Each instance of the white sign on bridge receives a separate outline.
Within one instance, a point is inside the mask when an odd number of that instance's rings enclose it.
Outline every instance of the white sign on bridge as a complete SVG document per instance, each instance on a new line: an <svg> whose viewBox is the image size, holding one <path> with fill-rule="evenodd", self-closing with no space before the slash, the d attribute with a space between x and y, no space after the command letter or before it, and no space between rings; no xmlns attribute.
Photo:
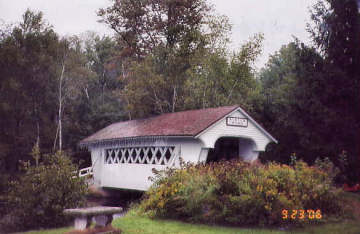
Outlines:
<svg viewBox="0 0 360 234"><path fill-rule="evenodd" d="M227 117L226 120L226 124L230 126L232 126L247 127L248 125L248 120L247 118L231 117Z"/></svg>

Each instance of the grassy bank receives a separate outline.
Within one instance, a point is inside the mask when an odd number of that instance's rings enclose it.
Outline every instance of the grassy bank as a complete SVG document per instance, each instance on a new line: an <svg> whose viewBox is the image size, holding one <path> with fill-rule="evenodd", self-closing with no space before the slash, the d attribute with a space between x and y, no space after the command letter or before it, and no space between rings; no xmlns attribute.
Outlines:
<svg viewBox="0 0 360 234"><path fill-rule="evenodd" d="M324 225L310 226L303 228L290 230L251 228L239 228L215 226L211 226L205 225L184 223L182 222L170 220L153 220L145 217L141 217L132 212L130 212L124 217L113 221L113 226L122 230L124 234L131 233L156 234L164 234L168 233L177 234L187 234L191 233L202 234L232 234L236 233L247 234L277 234L294 233L303 234L307 233L322 234L336 234L340 233L345 234L355 234L360 233L360 224L356 221L345 221L340 223L326 224ZM72 230L71 228L63 228L61 229L57 229L27 232L27 234L60 234Z"/></svg>
<svg viewBox="0 0 360 234"><path fill-rule="evenodd" d="M268 228L260 229L262 228L238 228L218 226L212 226L206 225L185 223L183 222L171 220L156 220L137 215L135 211L132 210L123 217L113 221L113 226L122 230L124 234L130 233L155 234L169 233L173 234L186 234L190 233L203 234L228 234L232 233L253 234L278 234L290 233L303 234L307 233L322 234L336 234L340 233L345 234L356 234L360 233L360 217L355 214L355 220L346 220L336 223L329 223L322 225L307 226L303 228L287 230L283 230L279 228L272 229ZM344 193L347 206L351 206L355 212L360 204L360 194ZM61 234L73 230L70 228L65 228L48 230L25 232L28 234Z"/></svg>

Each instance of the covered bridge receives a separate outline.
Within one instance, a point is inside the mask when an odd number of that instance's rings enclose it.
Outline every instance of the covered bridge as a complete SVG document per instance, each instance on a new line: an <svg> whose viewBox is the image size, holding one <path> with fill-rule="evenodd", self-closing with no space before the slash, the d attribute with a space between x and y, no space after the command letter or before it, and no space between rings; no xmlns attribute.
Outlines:
<svg viewBox="0 0 360 234"><path fill-rule="evenodd" d="M147 190L151 184L147 177L153 176L152 169L162 169L173 166L179 166L179 156L186 162L191 162L195 163L217 161L224 159L240 158L251 163L258 158L259 152L263 151L270 142L278 142L270 134L255 121L239 106L220 107L163 114L152 118L125 121L112 124L81 141L80 146L87 147L91 152L92 167L95 185L102 187L141 190Z"/></svg>

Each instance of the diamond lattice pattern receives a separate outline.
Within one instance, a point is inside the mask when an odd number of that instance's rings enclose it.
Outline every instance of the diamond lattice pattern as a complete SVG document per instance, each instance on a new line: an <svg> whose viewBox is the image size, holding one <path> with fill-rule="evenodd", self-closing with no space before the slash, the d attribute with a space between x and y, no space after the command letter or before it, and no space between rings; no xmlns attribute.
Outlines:
<svg viewBox="0 0 360 234"><path fill-rule="evenodd" d="M122 164L126 163L137 164L148 164L167 165L171 161L175 154L174 149L176 148L173 146L165 146L161 147L143 147L125 148L107 149L105 153L105 164Z"/></svg>

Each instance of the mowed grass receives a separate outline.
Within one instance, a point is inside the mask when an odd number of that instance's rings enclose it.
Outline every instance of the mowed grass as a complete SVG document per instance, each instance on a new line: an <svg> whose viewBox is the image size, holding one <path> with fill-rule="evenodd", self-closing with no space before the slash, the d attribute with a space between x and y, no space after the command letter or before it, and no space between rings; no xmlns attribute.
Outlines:
<svg viewBox="0 0 360 234"><path fill-rule="evenodd" d="M283 234L287 233L304 234L356 234L360 233L360 224L356 221L346 221L339 223L309 226L304 228L298 229L286 230L263 228L265 229L257 228L239 228L194 224L184 223L179 221L167 220L155 220L145 217L138 216L134 212L130 212L125 217L113 220L113 226L122 230L124 234L140 233L145 234L192 234L190 233L199 234L237 234L235 233L244 234ZM63 234L73 229L71 228L62 228L58 229L25 232L28 234Z"/></svg>
<svg viewBox="0 0 360 234"><path fill-rule="evenodd" d="M168 220L150 219L150 218L137 215L135 211L131 210L123 217L113 221L113 226L122 230L124 234L138 233L147 234L187 234L191 233L198 234L233 234L237 233L242 234L282 234L286 233L303 234L339 234L337 233L346 234L360 234L360 221L350 219L335 223L329 223L321 225L310 225L302 228L287 230L282 230L279 228L241 228L217 226L213 226L198 224L193 224L172 220ZM28 234L58 234L65 233L73 229L70 227L66 228L26 232ZM360 203L360 194L355 194L347 193L343 195L346 196L349 201Z"/></svg>
<svg viewBox="0 0 360 234"><path fill-rule="evenodd" d="M360 232L360 225L359 221L343 221L345 222L338 223L319 225L317 225L309 226L303 229L297 230L298 231L293 230L293 232L288 232L291 233L295 233L322 234L359 234Z"/></svg>
<svg viewBox="0 0 360 234"><path fill-rule="evenodd" d="M286 233L283 231L267 229L237 228L227 227L213 226L198 224L193 224L181 222L180 221L151 219L146 217L142 217L135 214L135 212L130 212L124 217L113 221L113 226L122 229L126 233L135 233L158 234L166 234L164 233L181 234L193 233L202 234L217 234L221 233L225 234L238 233L251 234L249 233L262 234L269 234Z"/></svg>

